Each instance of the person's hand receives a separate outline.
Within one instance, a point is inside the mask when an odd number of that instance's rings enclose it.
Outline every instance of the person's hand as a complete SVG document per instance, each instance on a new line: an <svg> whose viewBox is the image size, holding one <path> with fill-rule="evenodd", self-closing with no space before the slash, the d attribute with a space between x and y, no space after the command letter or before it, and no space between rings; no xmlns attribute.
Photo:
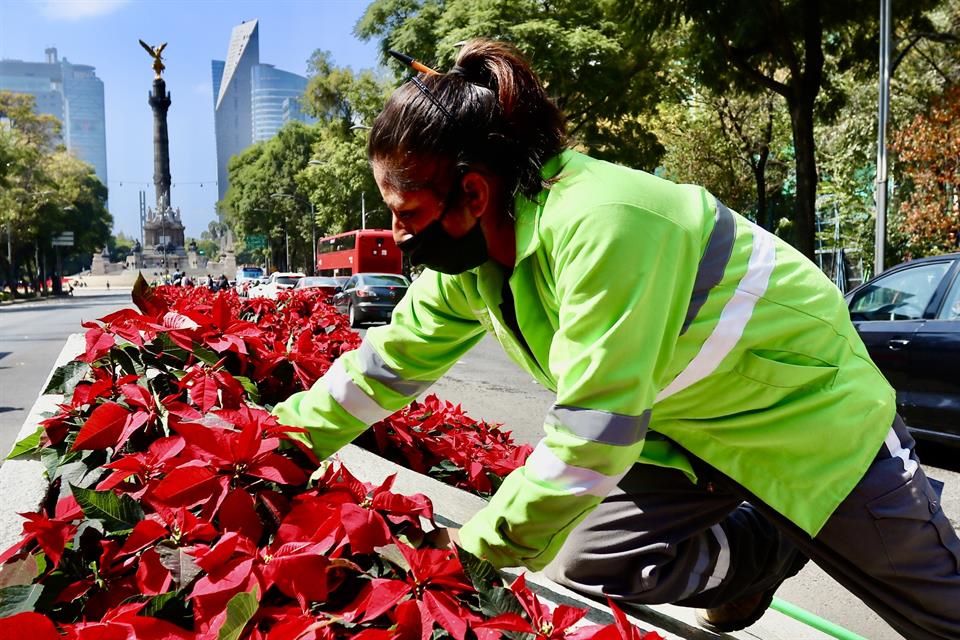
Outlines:
<svg viewBox="0 0 960 640"><path fill-rule="evenodd" d="M459 533L459 528L449 527L447 528L438 528L428 534L428 540L433 547L440 548L449 547L454 549L454 545L460 546Z"/></svg>

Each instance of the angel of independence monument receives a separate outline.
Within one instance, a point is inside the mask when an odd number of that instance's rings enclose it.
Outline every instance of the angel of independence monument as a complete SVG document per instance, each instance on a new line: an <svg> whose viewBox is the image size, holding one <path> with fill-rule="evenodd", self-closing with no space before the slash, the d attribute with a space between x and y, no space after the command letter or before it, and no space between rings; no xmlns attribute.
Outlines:
<svg viewBox="0 0 960 640"><path fill-rule="evenodd" d="M152 48L140 39L140 44L153 57L154 81L148 100L153 112L153 132L155 207L148 207L143 229L144 236L140 259L142 268L177 268L187 266L187 253L185 247L184 229L179 208L172 207L170 199L171 176L170 171L167 112L171 104L171 98L161 74L165 68L161 54L167 43Z"/></svg>

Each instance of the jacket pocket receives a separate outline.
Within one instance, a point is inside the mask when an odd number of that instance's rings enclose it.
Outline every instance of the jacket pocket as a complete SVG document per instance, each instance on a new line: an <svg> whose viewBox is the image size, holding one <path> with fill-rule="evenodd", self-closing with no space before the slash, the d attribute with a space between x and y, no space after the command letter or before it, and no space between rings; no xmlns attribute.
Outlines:
<svg viewBox="0 0 960 640"><path fill-rule="evenodd" d="M832 385L838 371L837 367L808 356L791 352L747 350L733 370L738 374L753 381L777 388L790 389L812 386L828 388Z"/></svg>
<svg viewBox="0 0 960 640"><path fill-rule="evenodd" d="M960 542L940 504L935 493L929 486L924 475L920 473L901 486L867 503L866 507L872 516L887 558L898 575L909 577L920 571L930 574L948 572L960 573Z"/></svg>

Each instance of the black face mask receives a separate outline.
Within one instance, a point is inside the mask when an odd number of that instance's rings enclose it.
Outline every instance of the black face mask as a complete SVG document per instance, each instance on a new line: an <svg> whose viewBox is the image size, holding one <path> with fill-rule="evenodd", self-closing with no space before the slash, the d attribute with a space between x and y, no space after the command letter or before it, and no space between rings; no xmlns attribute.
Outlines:
<svg viewBox="0 0 960 640"><path fill-rule="evenodd" d="M488 260L487 244L478 220L471 230L459 238L453 238L440 223L446 212L415 235L397 245L407 255L413 265L423 265L438 272L455 275L479 266Z"/></svg>

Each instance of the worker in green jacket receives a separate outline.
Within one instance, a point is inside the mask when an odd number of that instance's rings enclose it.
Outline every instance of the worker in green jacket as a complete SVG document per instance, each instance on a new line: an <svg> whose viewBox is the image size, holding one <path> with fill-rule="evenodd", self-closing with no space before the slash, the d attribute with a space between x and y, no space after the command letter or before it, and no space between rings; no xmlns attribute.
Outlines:
<svg viewBox="0 0 960 640"><path fill-rule="evenodd" d="M463 45L454 69L441 75L399 54L419 72L393 94L371 129L368 151L377 183L392 214L395 239L414 264L427 266L396 309L389 325L369 330L361 347L341 357L312 389L296 394L274 409L281 422L309 428L309 440L320 456L331 455L370 425L403 407L427 389L488 332L494 334L512 358L557 397L544 422L545 435L524 466L507 477L488 505L452 536L463 548L498 565L546 569L551 577L579 591L640 603L668 602L698 608L702 625L720 631L741 629L760 618L781 582L801 569L808 556L909 639L960 638L960 543L913 451L913 441L897 417L894 392L870 359L851 323L841 294L818 269L790 246L722 205L703 188L673 183L565 149L563 119L524 59L503 43L478 40Z"/></svg>

